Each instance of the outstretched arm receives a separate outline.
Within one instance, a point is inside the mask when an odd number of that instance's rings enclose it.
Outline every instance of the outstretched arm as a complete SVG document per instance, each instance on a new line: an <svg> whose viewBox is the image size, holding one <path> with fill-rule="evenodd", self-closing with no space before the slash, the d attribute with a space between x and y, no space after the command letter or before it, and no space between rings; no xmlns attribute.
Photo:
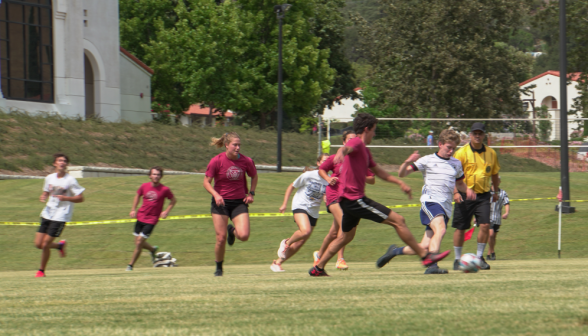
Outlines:
<svg viewBox="0 0 588 336"><path fill-rule="evenodd" d="M343 162L344 157L354 151L352 147L344 146L338 150L333 161L336 164Z"/></svg>
<svg viewBox="0 0 588 336"><path fill-rule="evenodd" d="M399 170L398 174L401 178L406 176L413 172L412 164L420 158L420 156L417 151L415 151L403 163L400 167Z"/></svg>
<svg viewBox="0 0 588 336"><path fill-rule="evenodd" d="M388 182L396 184L400 186L401 190L409 196L409 199L412 199L411 189L407 184L395 177L389 174L385 171L378 165L374 167L370 168L375 175L380 178Z"/></svg>
<svg viewBox="0 0 588 336"><path fill-rule="evenodd" d="M280 213L284 213L285 210L287 206L287 203L294 188L293 184L290 184L286 190L283 203L279 210Z"/></svg>

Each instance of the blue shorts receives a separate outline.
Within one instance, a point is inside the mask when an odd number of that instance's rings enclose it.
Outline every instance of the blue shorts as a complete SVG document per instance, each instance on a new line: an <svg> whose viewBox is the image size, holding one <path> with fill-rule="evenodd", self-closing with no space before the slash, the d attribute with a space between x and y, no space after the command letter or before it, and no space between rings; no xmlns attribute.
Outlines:
<svg viewBox="0 0 588 336"><path fill-rule="evenodd" d="M421 223L426 226L426 230L432 230L429 225L434 218L441 215L444 217L446 228L448 223L449 219L445 212L440 204L432 202L426 202L422 204L420 213Z"/></svg>

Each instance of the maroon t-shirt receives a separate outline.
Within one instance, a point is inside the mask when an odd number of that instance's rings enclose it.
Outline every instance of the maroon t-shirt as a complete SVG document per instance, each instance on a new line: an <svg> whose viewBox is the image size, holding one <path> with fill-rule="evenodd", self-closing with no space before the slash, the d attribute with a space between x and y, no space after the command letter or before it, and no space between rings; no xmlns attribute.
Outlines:
<svg viewBox="0 0 588 336"><path fill-rule="evenodd" d="M150 181L141 185L137 192L138 196L143 196L143 202L137 213L137 220L144 223L155 225L158 221L164 205L165 198L172 200L174 196L169 188L161 184L155 187L154 187Z"/></svg>
<svg viewBox="0 0 588 336"><path fill-rule="evenodd" d="M252 159L241 154L237 160L230 160L225 153L221 153L210 160L205 173L205 176L214 178L214 190L224 199L244 199L248 192L246 173L250 177L257 176L255 165Z"/></svg>
<svg viewBox="0 0 588 336"><path fill-rule="evenodd" d="M338 182L342 184L339 190L339 199L344 198L351 200L356 200L365 197L365 187L366 177L368 176L369 168L373 168L377 165L373 160L371 153L359 136L348 141L344 146L353 148L353 151L346 156L345 157L341 167L341 171Z"/></svg>

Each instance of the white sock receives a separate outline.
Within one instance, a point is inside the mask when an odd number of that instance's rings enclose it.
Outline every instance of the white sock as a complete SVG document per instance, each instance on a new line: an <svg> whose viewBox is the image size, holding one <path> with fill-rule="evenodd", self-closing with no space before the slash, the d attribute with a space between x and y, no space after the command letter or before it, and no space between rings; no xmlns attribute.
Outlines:
<svg viewBox="0 0 588 336"><path fill-rule="evenodd" d="M455 259L458 260L461 258L462 252L463 247L459 246L454 246L454 249Z"/></svg>
<svg viewBox="0 0 588 336"><path fill-rule="evenodd" d="M477 243L477 257L481 258L482 257L483 257L484 252L486 244L487 243Z"/></svg>

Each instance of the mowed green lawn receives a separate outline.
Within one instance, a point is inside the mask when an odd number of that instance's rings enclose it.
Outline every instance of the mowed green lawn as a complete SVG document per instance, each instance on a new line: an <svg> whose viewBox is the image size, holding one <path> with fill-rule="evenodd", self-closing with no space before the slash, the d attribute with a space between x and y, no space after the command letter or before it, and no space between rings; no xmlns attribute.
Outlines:
<svg viewBox="0 0 588 336"><path fill-rule="evenodd" d="M266 265L234 265L223 278L212 277L209 267L152 268L126 272L122 269L71 270L56 272L44 279L32 278L30 272L0 272L2 307L0 314L0 333L5 335L308 335L585 335L588 331L588 270L584 259L551 260L495 261L493 270L474 274L452 273L440 276L424 276L416 263L393 262L378 271L371 263L354 263L348 272L334 272L330 278L311 278L305 273L309 265L291 265L285 273L271 273Z"/></svg>

